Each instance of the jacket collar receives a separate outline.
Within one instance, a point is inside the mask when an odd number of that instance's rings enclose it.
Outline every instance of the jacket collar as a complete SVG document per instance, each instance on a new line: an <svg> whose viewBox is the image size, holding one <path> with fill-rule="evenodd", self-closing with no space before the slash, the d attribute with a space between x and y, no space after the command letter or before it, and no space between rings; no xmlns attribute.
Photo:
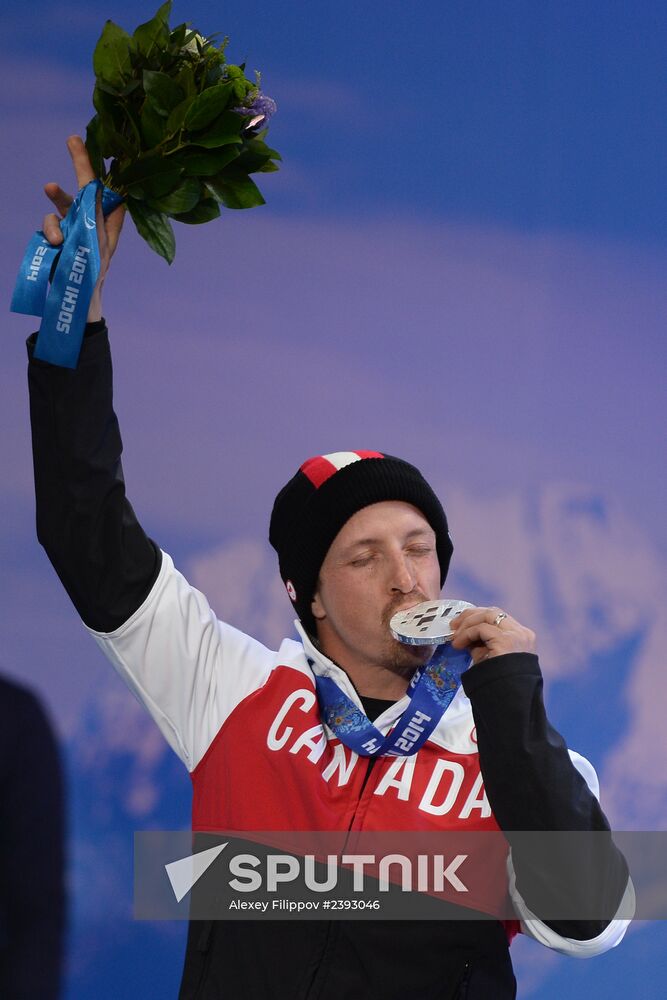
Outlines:
<svg viewBox="0 0 667 1000"><path fill-rule="evenodd" d="M325 676L331 678L348 697L363 711L363 706L355 688L346 672L323 653L315 644L303 627L299 620L294 620L294 626L301 639L308 663L313 673L318 676ZM409 700L407 694L391 706L376 719L374 724L382 730L390 727L404 712Z"/></svg>

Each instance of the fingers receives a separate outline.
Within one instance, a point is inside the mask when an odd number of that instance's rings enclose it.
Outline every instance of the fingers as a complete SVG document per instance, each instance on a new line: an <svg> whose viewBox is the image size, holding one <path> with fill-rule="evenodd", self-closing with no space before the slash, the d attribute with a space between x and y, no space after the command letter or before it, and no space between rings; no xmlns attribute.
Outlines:
<svg viewBox="0 0 667 1000"><path fill-rule="evenodd" d="M67 143L68 149L71 157L79 188L83 187L96 177L92 168L86 148L81 136L73 135L68 138Z"/></svg>
<svg viewBox="0 0 667 1000"><path fill-rule="evenodd" d="M63 218L73 201L73 196L64 191L58 184L51 182L44 186L44 190L47 196L53 203Z"/></svg>
<svg viewBox="0 0 667 1000"><path fill-rule="evenodd" d="M124 205L119 206L104 219L102 215L100 194L97 196L97 229L104 272L117 246L126 210ZM44 187L44 191L59 213L60 218L54 213L49 213L44 217L42 229L45 237L53 246L62 245L63 237L60 222L66 215L74 200L73 196L67 192L54 182L49 182ZM96 178L86 148L81 136L73 135L67 139L67 145L75 172L78 186L82 188Z"/></svg>
<svg viewBox="0 0 667 1000"><path fill-rule="evenodd" d="M451 622L453 634L452 646L459 649L468 648L475 661L512 652L536 652L536 637L533 631L526 628L506 613L495 607L467 609ZM497 622L499 615L503 617Z"/></svg>
<svg viewBox="0 0 667 1000"><path fill-rule="evenodd" d="M498 627L502 626L504 628L517 624L514 619L501 609L497 607L478 607L465 610L454 618L451 624L454 630L483 622L494 624L499 615L505 616Z"/></svg>
<svg viewBox="0 0 667 1000"><path fill-rule="evenodd" d="M60 245L63 241L63 236L61 231L59 218L53 213L46 215L43 220L42 231L46 239L53 245Z"/></svg>
<svg viewBox="0 0 667 1000"><path fill-rule="evenodd" d="M96 207L97 228L102 256L108 264L116 248L125 217L125 205L122 204L112 211L108 216L104 217L102 213L102 199L100 191L97 198Z"/></svg>
<svg viewBox="0 0 667 1000"><path fill-rule="evenodd" d="M124 221L127 207L123 204L114 209L106 218L105 222L110 254L113 255L118 242Z"/></svg>
<svg viewBox="0 0 667 1000"><path fill-rule="evenodd" d="M60 219L64 218L74 199L72 195L66 192L56 182L49 182L43 187L47 196L59 212L60 218L54 213L47 214L44 218L42 228L45 238L53 245L59 245L64 241L60 225Z"/></svg>
<svg viewBox="0 0 667 1000"><path fill-rule="evenodd" d="M98 241L103 272L105 270L110 258L109 252L107 235L102 208L102 191L98 190L96 196L96 221Z"/></svg>
<svg viewBox="0 0 667 1000"><path fill-rule="evenodd" d="M80 136L69 136L67 144L75 171L79 188L83 187L94 179L95 175L92 169L86 148ZM44 187L45 193L55 206L61 217L65 216L74 199L72 195L65 191L56 182L49 182ZM50 219L51 215L46 217Z"/></svg>
<svg viewBox="0 0 667 1000"><path fill-rule="evenodd" d="M459 630L457 632L452 640L452 645L458 648L464 648L468 646L480 643L485 644L498 637L498 629L493 625L483 621L476 624L470 624Z"/></svg>

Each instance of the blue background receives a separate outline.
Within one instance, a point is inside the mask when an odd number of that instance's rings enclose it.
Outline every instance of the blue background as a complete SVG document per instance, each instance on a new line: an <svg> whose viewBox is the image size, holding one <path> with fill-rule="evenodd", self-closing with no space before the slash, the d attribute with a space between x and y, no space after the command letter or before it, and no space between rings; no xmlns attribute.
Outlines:
<svg viewBox="0 0 667 1000"><path fill-rule="evenodd" d="M269 140L284 156L281 172L260 177L268 205L200 227L177 227L177 258L170 272L127 227L106 288L105 310L111 327L129 493L143 523L212 600L220 616L274 644L290 626L289 612L265 538L268 511L276 491L308 455L351 448L377 448L415 460L443 495L456 543L450 595L500 604L538 631L550 715L569 743L597 764L606 811L617 829L664 829L667 822L665 645L664 337L667 216L665 201L667 14L663 3L539 2L270 2L176 3L172 23L187 19L203 32L230 34L229 59L262 69L264 90L279 103ZM34 538L23 346L30 321L8 317L0 389L5 474L0 489L4 670L41 691L63 742L69 779L71 920L67 998L175 997L182 960L184 927L135 923L131 917L133 831L187 827L190 799L189 777L83 632ZM25 243L48 207L40 187L49 179L71 184L64 137L83 130L92 112L91 51L107 16L131 30L154 11L126 2L56 4L36 0L25 10L4 14L0 97L4 123L2 272L6 302ZM568 961L522 939L512 946L522 998L664 997L667 961L664 925L636 924L618 949L593 961Z"/></svg>

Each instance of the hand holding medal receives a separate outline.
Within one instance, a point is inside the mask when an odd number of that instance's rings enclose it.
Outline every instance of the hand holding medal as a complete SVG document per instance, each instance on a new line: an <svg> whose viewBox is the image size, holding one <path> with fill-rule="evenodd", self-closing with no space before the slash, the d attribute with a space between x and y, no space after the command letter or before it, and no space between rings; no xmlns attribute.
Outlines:
<svg viewBox="0 0 667 1000"><path fill-rule="evenodd" d="M397 640L409 644L432 644L447 643L455 650L468 650L474 663L496 656L516 652L535 652L536 637L533 631L523 626L505 612L496 607L478 607L463 601L438 600L430 602L425 602L393 616L390 623L391 632Z"/></svg>
<svg viewBox="0 0 667 1000"><path fill-rule="evenodd" d="M99 271L88 311L87 321L93 321L101 319L101 289L112 257L118 243L125 215L125 207L122 203L114 208L109 207L107 216L103 211L103 196L98 193L95 202L95 231L99 249L100 263ZM59 214L50 213L45 216L42 229L45 240L53 247L57 247L63 243L64 237L61 222L72 208L75 198L63 190L58 184L52 182L45 185L44 190ZM67 143L79 190L86 188L95 178L88 154L82 139L78 136L69 136Z"/></svg>

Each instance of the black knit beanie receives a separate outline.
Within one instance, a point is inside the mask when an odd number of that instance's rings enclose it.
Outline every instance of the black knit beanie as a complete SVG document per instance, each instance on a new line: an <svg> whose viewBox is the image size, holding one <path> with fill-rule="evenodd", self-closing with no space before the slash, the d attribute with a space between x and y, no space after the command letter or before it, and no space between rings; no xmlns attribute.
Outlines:
<svg viewBox="0 0 667 1000"><path fill-rule="evenodd" d="M276 497L270 521L269 540L278 554L280 573L295 610L307 632L316 636L316 627L311 607L321 565L332 542L345 523L359 510L374 503L391 500L409 502L421 511L435 532L442 586L446 577L453 549L443 508L435 494L417 468L401 459L371 451L337 453L309 458Z"/></svg>

